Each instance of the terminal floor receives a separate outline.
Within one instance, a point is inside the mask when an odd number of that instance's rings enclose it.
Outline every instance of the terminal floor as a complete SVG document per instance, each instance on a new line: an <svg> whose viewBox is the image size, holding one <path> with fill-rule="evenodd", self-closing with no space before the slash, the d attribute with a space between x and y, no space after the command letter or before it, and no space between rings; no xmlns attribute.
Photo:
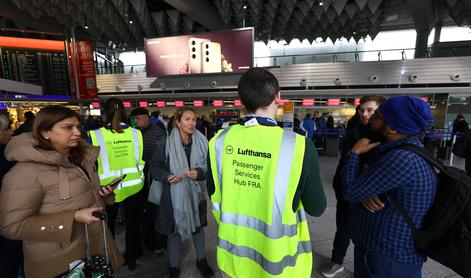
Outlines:
<svg viewBox="0 0 471 278"><path fill-rule="evenodd" d="M314 253L314 263L312 277L324 277L320 274L319 269L328 262L331 254L333 240L336 228L335 223L336 199L331 184L335 169L338 161L335 157L321 156L320 160L322 180L327 198L327 206L326 210L322 216L318 218L310 217L309 222L312 244ZM137 262L137 268L130 273L125 265L116 276L119 278L159 278L168 277L167 260L165 252L160 258L154 253L146 250L144 254ZM196 255L191 241L186 241L183 245L181 264L181 277L186 278L197 278L202 277L197 270L195 265ZM214 219L211 214L208 218L208 226L205 230L207 256L209 263L216 272L215 278L222 278L221 272L217 271L215 252L216 246L217 227ZM429 259L424 265L423 270L423 278L431 278L460 277L451 270ZM353 277L353 245L350 245L345 260L345 271L336 277ZM121 226L117 231L117 240L121 249L124 249L124 232ZM463 168L465 163L460 159L455 159L455 166Z"/></svg>

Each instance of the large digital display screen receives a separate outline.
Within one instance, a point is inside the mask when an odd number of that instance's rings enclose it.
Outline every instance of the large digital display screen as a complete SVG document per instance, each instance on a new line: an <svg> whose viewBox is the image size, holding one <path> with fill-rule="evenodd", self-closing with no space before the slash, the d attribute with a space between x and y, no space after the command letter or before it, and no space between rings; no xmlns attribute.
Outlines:
<svg viewBox="0 0 471 278"><path fill-rule="evenodd" d="M227 31L197 34L149 39L145 39L146 63L147 77L152 77L168 75L191 74L218 73L225 72L238 72L245 71L253 66L253 48L254 28L244 28Z"/></svg>
<svg viewBox="0 0 471 278"><path fill-rule="evenodd" d="M1 78L42 86L43 95L70 95L70 91L68 67L64 41L59 41L21 38L5 37L0 37Z"/></svg>

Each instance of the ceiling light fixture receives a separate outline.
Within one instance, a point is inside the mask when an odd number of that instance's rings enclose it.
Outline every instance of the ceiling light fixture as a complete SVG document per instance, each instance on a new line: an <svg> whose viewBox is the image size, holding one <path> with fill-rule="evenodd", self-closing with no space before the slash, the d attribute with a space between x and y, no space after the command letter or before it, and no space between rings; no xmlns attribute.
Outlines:
<svg viewBox="0 0 471 278"><path fill-rule="evenodd" d="M89 28L89 27L87 23L85 23L84 27L87 31Z"/></svg>
<svg viewBox="0 0 471 278"><path fill-rule="evenodd" d="M321 1L320 3L319 1L319 6L323 6L324 3Z"/></svg>
<svg viewBox="0 0 471 278"><path fill-rule="evenodd" d="M245 11L247 9L247 5L244 5L243 8Z"/></svg>
<svg viewBox="0 0 471 278"><path fill-rule="evenodd" d="M129 21L129 24L133 24L133 22L131 18Z"/></svg>

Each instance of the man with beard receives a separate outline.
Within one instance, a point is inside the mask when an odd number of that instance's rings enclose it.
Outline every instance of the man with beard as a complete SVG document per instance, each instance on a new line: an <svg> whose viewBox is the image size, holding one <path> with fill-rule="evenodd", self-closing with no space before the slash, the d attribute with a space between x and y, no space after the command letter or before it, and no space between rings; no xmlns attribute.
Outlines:
<svg viewBox="0 0 471 278"><path fill-rule="evenodd" d="M360 120L359 124L351 128L344 139L342 145L342 152L333 181L333 185L337 201L336 212L336 233L334 238L332 254L330 263L324 266L321 270L322 275L329 278L333 277L344 270L343 263L350 241L349 212L349 203L344 200L342 196L342 187L341 172L345 164L348 152L361 138L365 138L374 139L369 128L368 124L371 117L380 104L386 99L382 96L371 95L362 97L359 105L357 111ZM360 169L365 163L368 159L368 153L361 156Z"/></svg>
<svg viewBox="0 0 471 278"><path fill-rule="evenodd" d="M428 127L433 120L429 106L423 101L415 97L405 96L397 96L390 98L381 104L370 120L372 129L378 132L381 143L373 143L368 139L364 138L357 142L351 149L342 172L343 193L345 200L351 203L351 236L355 245L354 256L354 277L368 278L373 277L410 278L421 277L421 269L426 257L416 250L412 233L410 228L398 210L391 202L389 196L394 196L404 207L411 217L417 229L421 229L425 217L434 200L437 187L437 176L432 166L419 155L396 147L403 145L414 145L424 148L417 136L421 131ZM370 151L373 158L360 173L360 155ZM366 200L377 197L382 201L383 207L372 204L361 204Z"/></svg>

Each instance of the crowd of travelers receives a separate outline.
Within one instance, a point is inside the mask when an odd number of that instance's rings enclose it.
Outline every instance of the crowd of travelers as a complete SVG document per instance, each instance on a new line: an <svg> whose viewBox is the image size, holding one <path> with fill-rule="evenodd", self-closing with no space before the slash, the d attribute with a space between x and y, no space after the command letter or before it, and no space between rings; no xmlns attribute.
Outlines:
<svg viewBox="0 0 471 278"><path fill-rule="evenodd" d="M84 122L75 111L63 106L49 106L41 109L36 115L27 111L24 124L14 131L9 130L9 117L0 113L0 277L69 277L73 263L83 261L89 254L103 256L104 246L108 250L106 256L112 270L117 273L123 265L133 272L145 248L168 256L168 277L181 277L182 242L191 238L196 252L196 266L203 277L213 277L215 272L208 262L206 254L205 229L208 224L207 207L211 208L218 225L217 266L225 277L311 277L313 254L306 214L317 217L324 212L327 203L320 176L318 150L325 145L326 134L330 131L345 133L338 165L332 182L337 201L335 234L330 262L322 267L321 274L332 278L344 270L344 259L351 240L354 245L354 277L420 277L426 257L415 246L413 233L406 220L392 203L390 196L402 203L416 228L420 230L437 194L438 178L432 165L419 155L399 147L406 145L424 148L420 136L434 121L430 108L423 100L410 96L364 96L347 125L336 124L330 113L307 113L302 121L295 117L294 132L278 127L275 117L281 97L277 79L269 72L260 68L253 68L244 73L239 81L238 94L248 113L239 123L220 130L213 119L198 117L196 111L189 107L182 107L170 118L164 118L161 113L137 107L128 116L120 98L108 98L104 105L104 120L91 116ZM466 171L471 176L471 135L463 115L458 115L452 131L462 134L452 150L455 154L466 158ZM125 241L124 253L120 251L115 240L117 218L123 218ZM107 226L104 237L98 212L106 212Z"/></svg>

